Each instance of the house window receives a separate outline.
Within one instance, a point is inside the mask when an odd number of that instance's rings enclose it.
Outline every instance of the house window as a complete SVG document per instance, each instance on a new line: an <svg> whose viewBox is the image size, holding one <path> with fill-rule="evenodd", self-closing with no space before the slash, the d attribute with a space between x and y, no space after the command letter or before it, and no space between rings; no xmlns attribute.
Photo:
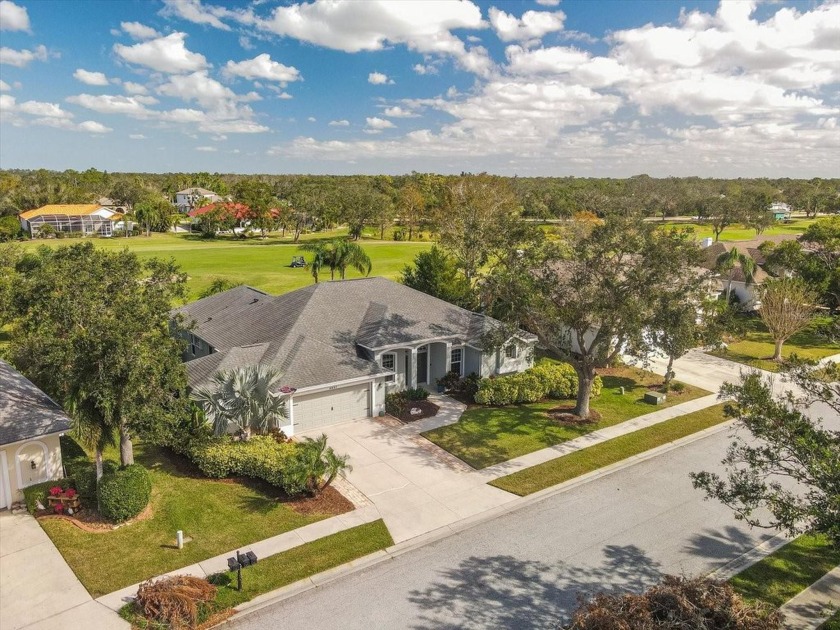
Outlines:
<svg viewBox="0 0 840 630"><path fill-rule="evenodd" d="M204 342L198 337L191 333L189 333L189 347L191 355L197 355L203 350L203 346Z"/></svg>
<svg viewBox="0 0 840 630"><path fill-rule="evenodd" d="M388 354L383 354L381 358L381 364L383 368L388 370L395 371L395 354L390 353ZM394 374L386 376L386 382L390 382L394 381Z"/></svg>
<svg viewBox="0 0 840 630"><path fill-rule="evenodd" d="M505 349L505 357L508 359L516 359L518 356L518 348L516 344L509 344Z"/></svg>
<svg viewBox="0 0 840 630"><path fill-rule="evenodd" d="M462 354L463 350L461 348L451 349L451 365L450 370L458 374L459 376L462 375Z"/></svg>

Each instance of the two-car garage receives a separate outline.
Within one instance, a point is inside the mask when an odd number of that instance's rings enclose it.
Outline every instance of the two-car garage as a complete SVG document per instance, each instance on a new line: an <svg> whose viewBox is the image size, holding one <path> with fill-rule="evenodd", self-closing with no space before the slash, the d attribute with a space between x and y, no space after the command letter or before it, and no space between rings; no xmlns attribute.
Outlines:
<svg viewBox="0 0 840 630"><path fill-rule="evenodd" d="M345 387L337 387L313 393L295 394L292 398L291 418L293 423L293 430L295 435L340 423L370 416L370 395L371 391L370 382Z"/></svg>

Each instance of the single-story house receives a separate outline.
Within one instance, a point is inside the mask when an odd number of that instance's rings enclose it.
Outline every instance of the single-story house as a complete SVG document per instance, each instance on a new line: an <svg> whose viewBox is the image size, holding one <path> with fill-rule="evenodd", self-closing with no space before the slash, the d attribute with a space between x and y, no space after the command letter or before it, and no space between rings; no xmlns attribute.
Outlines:
<svg viewBox="0 0 840 630"><path fill-rule="evenodd" d="M183 189L175 193L175 204L179 212L186 213L193 209L198 205L222 201L222 197L213 191L199 187Z"/></svg>
<svg viewBox="0 0 840 630"><path fill-rule="evenodd" d="M33 237L37 237L43 226L48 225L56 232L80 233L85 236L91 235L112 236L114 231L123 227L123 215L98 204L52 204L24 212L19 215L22 229L29 233Z"/></svg>
<svg viewBox="0 0 840 630"><path fill-rule="evenodd" d="M190 328L184 334L188 343L184 355L190 388L205 385L218 372L261 363L276 367L284 374L277 389L287 396L287 419L281 429L290 435L358 418L374 416L384 410L385 393L421 386L435 387L437 379L452 371L464 376L475 373L483 377L519 371L532 366L536 336L520 330L500 349L488 351L482 348L482 336L497 326L499 322L384 278L371 278L319 283L276 297L245 285L200 300L175 310Z"/></svg>
<svg viewBox="0 0 840 630"><path fill-rule="evenodd" d="M59 436L71 428L71 421L58 405L31 382L5 362L0 359L0 509L7 508L13 503L23 500L22 489L31 485L63 477L63 472Z"/></svg>

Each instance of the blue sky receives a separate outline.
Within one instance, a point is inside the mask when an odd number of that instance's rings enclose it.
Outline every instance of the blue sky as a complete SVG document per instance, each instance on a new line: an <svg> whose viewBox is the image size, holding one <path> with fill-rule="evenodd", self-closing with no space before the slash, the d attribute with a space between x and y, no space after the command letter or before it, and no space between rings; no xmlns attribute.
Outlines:
<svg viewBox="0 0 840 630"><path fill-rule="evenodd" d="M837 176L839 163L840 5L836 2L704 2L556 0L489 2L446 0L318 0L307 2L171 0L0 0L0 167L127 171L208 171L258 173L378 173L486 171L508 175L607 176Z"/></svg>

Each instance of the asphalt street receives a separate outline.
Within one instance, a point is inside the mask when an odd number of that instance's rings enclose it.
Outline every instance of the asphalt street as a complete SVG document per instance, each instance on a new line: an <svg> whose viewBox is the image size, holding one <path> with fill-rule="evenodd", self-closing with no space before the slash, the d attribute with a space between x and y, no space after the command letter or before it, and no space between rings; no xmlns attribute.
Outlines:
<svg viewBox="0 0 840 630"><path fill-rule="evenodd" d="M699 574L719 568L772 536L774 532L752 530L735 520L729 509L715 502L703 500L703 495L691 487L689 471L716 470L732 435L726 430L526 507L245 616L226 627L241 629L274 628L362 629L557 628L575 607L578 596L610 588L640 590L659 580L662 574Z"/></svg>

